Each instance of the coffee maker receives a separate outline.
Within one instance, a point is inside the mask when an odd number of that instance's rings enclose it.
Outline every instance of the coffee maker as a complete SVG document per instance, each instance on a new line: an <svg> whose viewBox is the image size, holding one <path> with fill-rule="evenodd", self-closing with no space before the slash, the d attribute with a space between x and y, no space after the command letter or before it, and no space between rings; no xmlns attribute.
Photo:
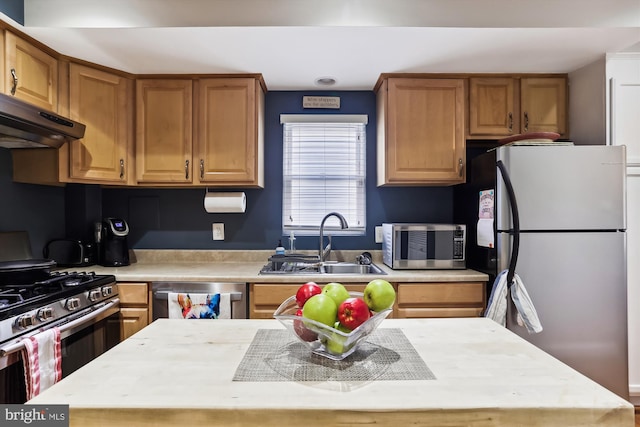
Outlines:
<svg viewBox="0 0 640 427"><path fill-rule="evenodd" d="M125 220L117 218L106 218L100 223L96 223L96 242L99 249L99 256L98 263L103 266L111 267L126 266L130 264L129 259L129 251L127 239L129 228Z"/></svg>

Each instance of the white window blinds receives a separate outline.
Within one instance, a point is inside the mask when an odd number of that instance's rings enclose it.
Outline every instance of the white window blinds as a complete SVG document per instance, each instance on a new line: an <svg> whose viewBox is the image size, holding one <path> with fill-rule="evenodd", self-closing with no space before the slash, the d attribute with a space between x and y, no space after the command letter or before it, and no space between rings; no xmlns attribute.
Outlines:
<svg viewBox="0 0 640 427"><path fill-rule="evenodd" d="M283 235L287 235L291 230L300 235L314 235L318 233L321 221L327 213L337 212L343 215L348 222L349 228L341 231L336 217L328 217L324 228L334 234L364 235L366 230L365 193L366 165L366 126L368 119L366 115L280 115L283 126Z"/></svg>

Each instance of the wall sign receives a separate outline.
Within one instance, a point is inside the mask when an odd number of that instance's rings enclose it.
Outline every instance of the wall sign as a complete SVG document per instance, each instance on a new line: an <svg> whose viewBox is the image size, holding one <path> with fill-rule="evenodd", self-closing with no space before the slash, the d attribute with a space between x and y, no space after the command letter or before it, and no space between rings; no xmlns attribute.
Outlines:
<svg viewBox="0 0 640 427"><path fill-rule="evenodd" d="M303 96L303 108L317 108L340 109L340 97L314 96Z"/></svg>

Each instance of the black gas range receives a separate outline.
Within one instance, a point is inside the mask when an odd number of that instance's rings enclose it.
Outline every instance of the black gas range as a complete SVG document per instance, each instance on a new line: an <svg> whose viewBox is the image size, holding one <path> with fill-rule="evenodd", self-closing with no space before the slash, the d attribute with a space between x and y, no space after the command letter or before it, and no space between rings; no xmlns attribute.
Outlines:
<svg viewBox="0 0 640 427"><path fill-rule="evenodd" d="M40 271L38 277L29 276L26 282L14 275L0 282L0 356L6 346L23 337L54 326L60 327L89 314L115 299L119 295L114 275L97 275L92 272L74 272Z"/></svg>

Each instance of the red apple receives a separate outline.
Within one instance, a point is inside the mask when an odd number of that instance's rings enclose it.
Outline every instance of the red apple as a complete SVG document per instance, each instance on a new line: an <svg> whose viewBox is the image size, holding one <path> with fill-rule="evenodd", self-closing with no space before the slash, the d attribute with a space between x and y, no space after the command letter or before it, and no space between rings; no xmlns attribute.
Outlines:
<svg viewBox="0 0 640 427"><path fill-rule="evenodd" d="M350 297L340 304L337 315L339 322L344 326L350 330L354 330L355 329L370 318L370 311L368 306L363 299L359 298Z"/></svg>
<svg viewBox="0 0 640 427"><path fill-rule="evenodd" d="M316 333L308 329L304 324L303 320L294 320L294 329L296 333L299 337L305 341L310 342L315 341L318 337ZM296 312L296 316L302 317L302 309L298 309Z"/></svg>
<svg viewBox="0 0 640 427"><path fill-rule="evenodd" d="M296 302L299 308L302 308L308 299L312 296L322 293L322 288L314 282L309 282L299 287L296 293Z"/></svg>

